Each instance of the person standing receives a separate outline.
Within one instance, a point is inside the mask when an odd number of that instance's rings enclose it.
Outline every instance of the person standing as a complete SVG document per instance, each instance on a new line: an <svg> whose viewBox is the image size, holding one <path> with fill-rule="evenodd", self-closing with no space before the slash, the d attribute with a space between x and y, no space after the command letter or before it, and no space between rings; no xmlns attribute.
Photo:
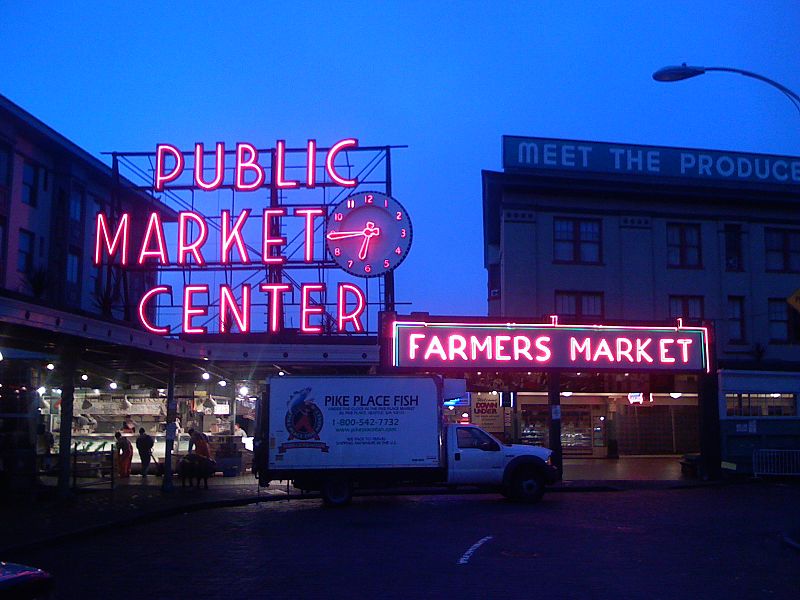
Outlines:
<svg viewBox="0 0 800 600"><path fill-rule="evenodd" d="M154 443L153 437L146 433L144 428L140 427L138 436L136 440L136 446L139 454L142 467L142 477L147 477L152 455L152 450Z"/></svg>
<svg viewBox="0 0 800 600"><path fill-rule="evenodd" d="M191 437L190 441L194 448L194 453L198 456L211 460L211 456L210 447L207 436L203 433L190 428L189 433ZM191 454L191 446L189 451Z"/></svg>
<svg viewBox="0 0 800 600"><path fill-rule="evenodd" d="M117 453L118 454L119 476L121 478L128 478L130 475L133 450L131 442L118 431L115 433Z"/></svg>

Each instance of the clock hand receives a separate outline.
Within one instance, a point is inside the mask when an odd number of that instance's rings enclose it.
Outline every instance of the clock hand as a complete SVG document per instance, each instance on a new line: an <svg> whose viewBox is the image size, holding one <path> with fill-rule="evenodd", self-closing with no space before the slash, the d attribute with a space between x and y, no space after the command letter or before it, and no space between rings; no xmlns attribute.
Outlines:
<svg viewBox="0 0 800 600"><path fill-rule="evenodd" d="M356 237L364 236L365 235L364 231L332 231L327 234L327 238L332 241L342 239Z"/></svg>
<svg viewBox="0 0 800 600"><path fill-rule="evenodd" d="M370 239L380 235L380 228L375 226L374 222L367 222L363 232L364 238L358 256L361 261L365 260L367 256L369 243Z"/></svg>

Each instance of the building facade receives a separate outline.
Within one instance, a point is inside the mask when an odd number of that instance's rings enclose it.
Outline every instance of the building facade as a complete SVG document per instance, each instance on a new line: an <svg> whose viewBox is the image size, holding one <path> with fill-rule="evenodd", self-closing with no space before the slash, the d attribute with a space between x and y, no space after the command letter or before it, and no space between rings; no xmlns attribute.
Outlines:
<svg viewBox="0 0 800 600"><path fill-rule="evenodd" d="M542 322L555 314L563 322L591 324L614 323L666 324L682 318L684 323L709 325L719 388L719 408L722 458L729 468L750 469L754 449L800 448L800 420L797 415L797 399L800 392L800 314L788 301L800 286L800 158L509 136L503 138L503 172L483 171L484 248L488 282L488 315ZM620 452L638 454L690 452L699 445L697 382L683 376L642 376L620 365L620 372L583 385L576 373L566 400L576 407L562 425L579 437L583 454L604 455L608 452L608 423L616 417L614 440ZM520 399L518 436L541 437L547 409L523 393Z"/></svg>

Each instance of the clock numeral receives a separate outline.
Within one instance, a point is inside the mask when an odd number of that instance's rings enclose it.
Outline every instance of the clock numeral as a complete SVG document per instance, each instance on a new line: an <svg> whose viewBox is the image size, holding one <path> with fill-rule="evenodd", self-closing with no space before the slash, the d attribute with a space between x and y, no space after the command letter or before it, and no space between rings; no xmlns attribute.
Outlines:
<svg viewBox="0 0 800 600"><path fill-rule="evenodd" d="M355 200L353 199L348 199L346 203L346 207L349 208L354 208L355 206Z"/></svg>
<svg viewBox="0 0 800 600"><path fill-rule="evenodd" d="M402 254L402 251L400 247L399 246L394 250L395 254L400 255Z"/></svg>
<svg viewBox="0 0 800 600"><path fill-rule="evenodd" d="M384 268L389 268L390 266L390 261L387 259L385 259L384 262Z"/></svg>
<svg viewBox="0 0 800 600"><path fill-rule="evenodd" d="M370 273L372 269L371 270L371 265L367 264L366 266L365 264L364 270L366 273Z"/></svg>
<svg viewBox="0 0 800 600"><path fill-rule="evenodd" d="M406 229L401 229L401 238L405 238L407 237L407 233Z"/></svg>
<svg viewBox="0 0 800 600"><path fill-rule="evenodd" d="M334 250L334 255L338 257L339 256L341 255L341 248L339 247L335 247Z"/></svg>
<svg viewBox="0 0 800 600"><path fill-rule="evenodd" d="M402 214L402 212L398 211L396 213L396 219L397 221L401 221L403 217Z"/></svg>
<svg viewBox="0 0 800 600"><path fill-rule="evenodd" d="M373 204L374 200L374 196L371 194L367 194L365 197L365 203L368 204Z"/></svg>
<svg viewBox="0 0 800 600"><path fill-rule="evenodd" d="M343 221L343 214L338 212L334 214L334 220L337 222L339 222Z"/></svg>
<svg viewBox="0 0 800 600"><path fill-rule="evenodd" d="M351 259L347 261L348 268L352 268L354 261Z"/></svg>

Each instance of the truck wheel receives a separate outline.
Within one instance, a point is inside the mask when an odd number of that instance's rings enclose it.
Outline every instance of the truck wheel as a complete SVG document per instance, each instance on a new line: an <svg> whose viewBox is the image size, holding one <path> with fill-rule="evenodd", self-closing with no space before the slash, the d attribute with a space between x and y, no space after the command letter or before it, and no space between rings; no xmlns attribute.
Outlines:
<svg viewBox="0 0 800 600"><path fill-rule="evenodd" d="M517 501L534 504L540 501L544 495L545 489L545 482L543 476L532 469L523 469L515 473L512 479L510 489L511 497Z"/></svg>
<svg viewBox="0 0 800 600"><path fill-rule="evenodd" d="M349 503L352 499L352 486L349 480L343 479L331 479L324 482L321 492L323 501L326 506L333 507L343 506Z"/></svg>

